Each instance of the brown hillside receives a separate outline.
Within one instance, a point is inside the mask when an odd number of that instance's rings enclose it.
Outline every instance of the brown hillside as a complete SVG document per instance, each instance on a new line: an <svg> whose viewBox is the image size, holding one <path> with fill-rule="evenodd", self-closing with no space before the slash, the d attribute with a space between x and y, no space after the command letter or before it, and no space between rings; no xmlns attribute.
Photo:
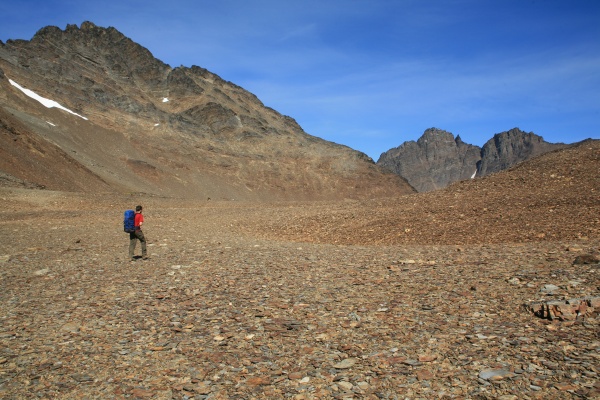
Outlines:
<svg viewBox="0 0 600 400"><path fill-rule="evenodd" d="M38 135L31 133L15 116L0 108L0 170L3 174L0 180L0 186L33 187L69 191L94 192L110 190L109 185L58 147Z"/></svg>
<svg viewBox="0 0 600 400"><path fill-rule="evenodd" d="M600 141L595 140L584 142L562 151L555 151L523 163L508 170L479 179L458 182L440 191L383 199L315 207L311 206L294 208L292 216L286 208L264 223L263 234L267 237L309 242L357 245L374 244L394 245L407 244L473 244L565 240L600 236Z"/></svg>

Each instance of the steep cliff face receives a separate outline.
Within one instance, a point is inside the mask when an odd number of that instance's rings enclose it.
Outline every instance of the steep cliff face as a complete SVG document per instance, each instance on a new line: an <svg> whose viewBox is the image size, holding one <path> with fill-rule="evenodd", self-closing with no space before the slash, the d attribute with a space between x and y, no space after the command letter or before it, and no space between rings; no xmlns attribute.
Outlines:
<svg viewBox="0 0 600 400"><path fill-rule="evenodd" d="M469 178L476 173L476 165L480 158L480 151L479 147L464 143L459 137L454 138L454 134L435 128L430 128L416 141L410 141L403 144L382 154L377 163L381 166L390 170L405 178L417 191L422 192L440 189L455 181Z"/></svg>
<svg viewBox="0 0 600 400"><path fill-rule="evenodd" d="M517 128L497 134L485 143L481 151L481 159L477 167L478 175L483 176L504 170L520 162L545 153L565 147L565 144L556 144L545 142L542 137L531 132L527 133Z"/></svg>
<svg viewBox="0 0 600 400"><path fill-rule="evenodd" d="M45 140L112 190L174 196L249 199L328 199L388 196L415 192L404 179L379 167L363 153L307 134L293 119L265 106L255 95L198 66L173 68L152 56L151 52L112 28L103 28L86 21L79 27L70 24L65 30L54 27L42 28L30 41L10 40L0 45L0 118L7 120L36 141ZM52 175L66 175L62 163L46 162L46 171L32 171L25 176L22 172L27 160L20 155L24 147L11 139L5 141L4 152L11 154L12 164L0 167L4 173L38 186L82 190L86 187L74 176L58 186L44 177ZM12 83L58 103L65 109L45 107ZM0 133L11 133L0 123Z"/></svg>
<svg viewBox="0 0 600 400"><path fill-rule="evenodd" d="M544 142L543 138L533 133L527 133L517 128L497 134L485 144L483 148L477 146L464 143L458 135L455 139L453 134L436 128L427 129L416 142L410 141L403 144L382 154L377 164L392 171L405 178L419 193L443 188L453 182L486 175L506 169L518 163L553 150L565 147L567 145Z"/></svg>

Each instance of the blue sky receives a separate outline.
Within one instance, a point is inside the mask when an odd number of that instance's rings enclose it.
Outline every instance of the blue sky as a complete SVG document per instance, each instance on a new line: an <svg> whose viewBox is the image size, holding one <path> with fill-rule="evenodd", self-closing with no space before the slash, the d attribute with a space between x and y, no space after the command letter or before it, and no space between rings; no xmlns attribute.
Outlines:
<svg viewBox="0 0 600 400"><path fill-rule="evenodd" d="M600 138L600 0L308 0L304 1L270 0L122 0L86 1L76 0L14 1L0 0L0 40L29 39L43 26L53 25L65 30L66 25L91 21L102 27L113 26L131 39L149 49L155 57L174 67L198 65L254 93L264 104L296 119L307 133L363 151L376 161L381 153L410 140L417 140L427 128L436 127L460 136L465 142L481 146L495 134L516 127L543 136L547 141L570 143L588 138Z"/></svg>

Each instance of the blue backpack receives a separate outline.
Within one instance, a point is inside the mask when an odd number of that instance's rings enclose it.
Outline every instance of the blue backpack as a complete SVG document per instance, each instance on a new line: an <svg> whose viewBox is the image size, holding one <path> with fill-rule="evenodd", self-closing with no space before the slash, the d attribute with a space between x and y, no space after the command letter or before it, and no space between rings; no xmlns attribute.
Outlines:
<svg viewBox="0 0 600 400"><path fill-rule="evenodd" d="M131 210L126 210L124 213L124 231L127 233L134 233L135 231L135 211Z"/></svg>

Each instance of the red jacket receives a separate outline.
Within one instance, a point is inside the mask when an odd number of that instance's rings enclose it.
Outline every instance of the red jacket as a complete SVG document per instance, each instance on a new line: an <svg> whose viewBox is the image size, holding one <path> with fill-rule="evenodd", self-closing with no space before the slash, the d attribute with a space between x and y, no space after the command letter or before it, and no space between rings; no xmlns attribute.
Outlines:
<svg viewBox="0 0 600 400"><path fill-rule="evenodd" d="M136 231L141 229L141 225L144 221L144 218L142 214L140 213L136 213L135 216L135 221L134 223Z"/></svg>

